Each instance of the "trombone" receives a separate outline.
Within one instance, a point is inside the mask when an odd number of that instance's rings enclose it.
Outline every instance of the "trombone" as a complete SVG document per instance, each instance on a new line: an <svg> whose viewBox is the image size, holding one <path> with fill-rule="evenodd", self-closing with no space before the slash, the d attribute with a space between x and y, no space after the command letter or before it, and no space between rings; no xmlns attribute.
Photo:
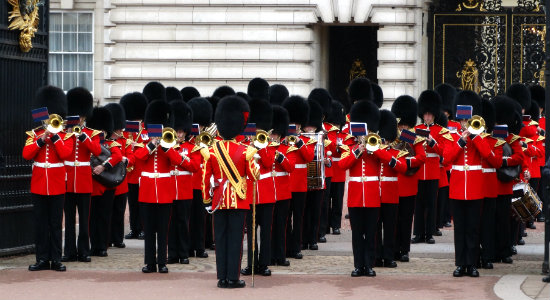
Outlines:
<svg viewBox="0 0 550 300"><path fill-rule="evenodd" d="M472 118L467 121L468 123L468 131L472 134L478 135L479 134L485 131L486 124L484 119L481 116L477 115L473 115Z"/></svg>

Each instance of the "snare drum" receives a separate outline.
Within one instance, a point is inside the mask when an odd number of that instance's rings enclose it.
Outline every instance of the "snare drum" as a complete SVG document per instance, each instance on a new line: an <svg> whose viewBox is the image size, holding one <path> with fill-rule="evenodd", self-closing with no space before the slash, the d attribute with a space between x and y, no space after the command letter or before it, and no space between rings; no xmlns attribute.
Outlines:
<svg viewBox="0 0 550 300"><path fill-rule="evenodd" d="M529 184L523 183L514 185L514 198L512 198L512 210L517 218L524 222L534 221L536 216L542 211L542 205L541 201L536 193Z"/></svg>

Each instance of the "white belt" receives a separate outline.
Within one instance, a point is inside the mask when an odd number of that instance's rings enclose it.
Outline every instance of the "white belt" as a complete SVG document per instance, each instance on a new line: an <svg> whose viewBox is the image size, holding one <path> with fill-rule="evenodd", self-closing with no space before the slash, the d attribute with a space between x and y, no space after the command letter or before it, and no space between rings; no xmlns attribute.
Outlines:
<svg viewBox="0 0 550 300"><path fill-rule="evenodd" d="M332 158L333 162L336 162L340 160L340 158L338 157L334 157Z"/></svg>
<svg viewBox="0 0 550 300"><path fill-rule="evenodd" d="M152 178L166 178L171 176L171 173L155 173L147 172L143 172L142 171L141 176Z"/></svg>
<svg viewBox="0 0 550 300"><path fill-rule="evenodd" d="M483 169L481 165L472 165L474 166L467 165L463 166L459 165L453 165L452 168L453 170L462 171L468 171L481 170Z"/></svg>
<svg viewBox="0 0 550 300"><path fill-rule="evenodd" d="M397 182L398 180L398 178L396 177L388 177L382 176L381 178L380 176L380 181L385 182Z"/></svg>
<svg viewBox="0 0 550 300"><path fill-rule="evenodd" d="M64 164L68 166L90 166L90 162L73 161L64 161Z"/></svg>
<svg viewBox="0 0 550 300"><path fill-rule="evenodd" d="M287 176L290 174L287 172L275 172L274 176L276 177Z"/></svg>
<svg viewBox="0 0 550 300"><path fill-rule="evenodd" d="M53 168L58 167L62 167L65 165L62 163L46 163L34 162L33 165L37 167L46 168Z"/></svg>
<svg viewBox="0 0 550 300"><path fill-rule="evenodd" d="M286 176L289 174L286 172L277 172L273 171L273 172L261 174L259 178L259 180L261 180L272 177Z"/></svg>
<svg viewBox="0 0 550 300"><path fill-rule="evenodd" d="M177 170L174 170L170 171L170 174L174 176L191 175L192 175L192 173L188 171L181 171Z"/></svg>
<svg viewBox="0 0 550 300"><path fill-rule="evenodd" d="M295 168L298 169L300 169L307 168L307 164L295 164Z"/></svg>
<svg viewBox="0 0 550 300"><path fill-rule="evenodd" d="M379 177L377 176L364 176L360 177L349 177L349 181L354 182L363 182L374 181L378 181L379 179Z"/></svg>
<svg viewBox="0 0 550 300"><path fill-rule="evenodd" d="M426 157L438 157L440 156L436 153L426 153Z"/></svg>
<svg viewBox="0 0 550 300"><path fill-rule="evenodd" d="M494 168L483 168L482 171L484 173L492 173L496 172L496 169Z"/></svg>

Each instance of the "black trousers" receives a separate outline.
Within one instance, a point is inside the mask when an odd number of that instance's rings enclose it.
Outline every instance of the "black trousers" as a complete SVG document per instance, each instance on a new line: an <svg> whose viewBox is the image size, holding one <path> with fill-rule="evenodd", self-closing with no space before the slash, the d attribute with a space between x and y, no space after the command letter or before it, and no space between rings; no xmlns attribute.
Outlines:
<svg viewBox="0 0 550 300"><path fill-rule="evenodd" d="M497 198L484 198L483 203L481 218L481 230L480 234L481 254L481 259L485 261L491 262L495 261L497 228L496 225L497 202Z"/></svg>
<svg viewBox="0 0 550 300"><path fill-rule="evenodd" d="M376 247L376 258L382 258L388 261L394 260L395 249L396 249L395 245L396 231L398 212L398 208L399 204L381 203L380 212L377 224Z"/></svg>
<svg viewBox="0 0 550 300"><path fill-rule="evenodd" d="M275 203L273 215L272 234L272 239L271 243L272 247L272 259L282 260L286 259L286 233L287 221L289 212L290 204L290 199L286 200L280 200Z"/></svg>
<svg viewBox="0 0 550 300"><path fill-rule="evenodd" d="M290 210L287 227L287 232L286 236L287 242L287 256L293 256L301 251L302 241L302 232L304 213L306 197L306 192L292 192L292 197L290 203Z"/></svg>
<svg viewBox="0 0 550 300"><path fill-rule="evenodd" d="M510 240L512 245L515 246L518 244L519 239L523 238L521 233L525 231L525 225L523 221L519 220L520 219L515 216L515 214L511 213L509 217L510 218L511 230ZM513 198L521 198L523 195L523 190L514 190L512 197Z"/></svg>
<svg viewBox="0 0 550 300"><path fill-rule="evenodd" d="M92 253L96 251L107 251L110 235L110 226L115 190L106 190L102 196L92 196L90 214L90 240Z"/></svg>
<svg viewBox="0 0 550 300"><path fill-rule="evenodd" d="M319 224L318 237L325 236L325 234L330 233L329 222L329 213L331 186L331 177L327 177L325 180L326 189L323 191L323 195L321 205L320 220Z"/></svg>
<svg viewBox="0 0 550 300"><path fill-rule="evenodd" d="M530 185L537 194L543 205L543 209L542 211L536 218L543 216L546 209L546 200L542 195L542 187L543 183L542 182L542 178L532 178L528 181Z"/></svg>
<svg viewBox="0 0 550 300"><path fill-rule="evenodd" d="M128 188L129 188L127 200L128 202L129 212L130 230L135 233L138 234L143 231L142 221L140 217L140 211L138 199L139 197L139 184L128 184Z"/></svg>
<svg viewBox="0 0 550 300"><path fill-rule="evenodd" d="M201 190L193 189L193 199L191 203L190 211L191 211L189 223L190 241L190 255L193 256L193 250L197 253L201 253L205 251L205 218L207 213L204 207Z"/></svg>
<svg viewBox="0 0 550 300"><path fill-rule="evenodd" d="M266 267L270 264L271 258L271 238L273 218L273 212L275 203L271 203L267 204L262 204L256 205L256 231L254 261L254 265L260 267ZM252 237L253 239L252 230L253 227L252 222L252 204L246 218L247 228L247 241L248 249L247 247L248 260L247 265L251 267L252 265ZM258 239L257 228L260 227L260 246L258 249Z"/></svg>
<svg viewBox="0 0 550 300"><path fill-rule="evenodd" d="M127 194L125 193L123 194L115 195L113 202L112 214L111 221L111 230L110 243L119 244L123 243L124 239L124 221L126 206L127 198Z"/></svg>
<svg viewBox="0 0 550 300"><path fill-rule="evenodd" d="M64 194L50 196L34 194L31 194L31 198L33 202L33 213L35 224L35 226L36 261L61 261L62 241L62 227Z"/></svg>
<svg viewBox="0 0 550 300"><path fill-rule="evenodd" d="M242 254L242 246L244 226L247 210L237 210L219 209L214 214L214 229L216 245L216 258L217 278L220 280L238 280L240 275L240 270Z"/></svg>
<svg viewBox="0 0 550 300"><path fill-rule="evenodd" d="M510 238L511 234L511 201L512 195L498 195L495 205L495 226L496 230L495 239L495 260L500 260L504 258L509 257L513 254L511 250L512 242Z"/></svg>
<svg viewBox="0 0 550 300"><path fill-rule="evenodd" d="M438 188L438 180L418 180L418 191L414 216L414 235L420 237L431 238L435 229L436 204Z"/></svg>
<svg viewBox="0 0 550 300"><path fill-rule="evenodd" d="M91 193L66 193L64 202L65 228L65 239L64 252L65 256L72 258L79 256L83 257L90 255L89 225L90 215L90 205ZM78 208L79 225L78 240L76 237L76 214Z"/></svg>
<svg viewBox="0 0 550 300"><path fill-rule="evenodd" d="M397 226L396 243L396 251L398 251L402 254L406 254L410 251L412 226L414 213L416 196L410 196L406 197L399 197L398 214Z"/></svg>
<svg viewBox="0 0 550 300"><path fill-rule="evenodd" d="M148 265L153 265L157 262L159 265L166 264L167 260L167 248L169 224L170 224L171 208L172 204L140 203L140 215L142 219L144 227L145 237L144 245L145 255L144 263Z"/></svg>
<svg viewBox="0 0 550 300"><path fill-rule="evenodd" d="M448 221L448 215L447 210L448 212L449 192L449 186L445 186L447 187L443 187L439 188L437 196L437 205L436 224L436 228L433 230L437 230L439 228L443 228L444 223Z"/></svg>
<svg viewBox="0 0 550 300"><path fill-rule="evenodd" d="M345 188L345 182L331 182L330 194L329 215L329 226L334 229L341 229L341 224L343 205L343 199Z"/></svg>
<svg viewBox="0 0 550 300"><path fill-rule="evenodd" d="M177 258L181 259L189 257L190 249L190 238L189 223L191 210L192 200L175 200L172 205L172 211L168 239L168 258Z"/></svg>
<svg viewBox="0 0 550 300"><path fill-rule="evenodd" d="M213 215L207 213L205 216L205 247L210 247L215 244L214 232L213 223L214 225Z"/></svg>
<svg viewBox="0 0 550 300"><path fill-rule="evenodd" d="M459 200L451 199L451 205L453 206L454 226L455 261L455 266L476 266L479 258L479 232L482 202L484 200Z"/></svg>
<svg viewBox="0 0 550 300"><path fill-rule="evenodd" d="M378 208L348 207L349 214L352 233L352 247L354 259L354 264L355 268L370 267L374 267L375 249L375 243L376 227L380 209Z"/></svg>
<svg viewBox="0 0 550 300"><path fill-rule="evenodd" d="M302 235L303 240L302 243L307 245L316 244L318 240L319 228L321 209L321 203L323 200L323 194L324 190L312 190L307 192L306 201L304 212L303 229Z"/></svg>

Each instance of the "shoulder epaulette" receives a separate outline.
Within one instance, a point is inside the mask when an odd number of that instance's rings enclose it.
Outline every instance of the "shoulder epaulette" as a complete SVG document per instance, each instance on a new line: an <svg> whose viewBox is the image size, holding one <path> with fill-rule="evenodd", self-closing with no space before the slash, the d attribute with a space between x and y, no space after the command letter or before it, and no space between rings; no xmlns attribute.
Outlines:
<svg viewBox="0 0 550 300"><path fill-rule="evenodd" d="M289 146L286 153L288 154L289 153L293 151L295 151L299 149L293 146Z"/></svg>
<svg viewBox="0 0 550 300"><path fill-rule="evenodd" d="M381 145L380 149L384 150L388 148L388 146L386 145Z"/></svg>
<svg viewBox="0 0 550 300"><path fill-rule="evenodd" d="M400 150L397 156L397 158L400 158L408 155L408 151L404 150Z"/></svg>
<svg viewBox="0 0 550 300"><path fill-rule="evenodd" d="M197 145L195 145L191 151L191 153L198 151L200 151L201 147Z"/></svg>
<svg viewBox="0 0 550 300"><path fill-rule="evenodd" d="M70 138L75 134L71 132L72 133L67 133L64 138L63 140L66 140Z"/></svg>
<svg viewBox="0 0 550 300"><path fill-rule="evenodd" d="M541 141L545 140L545 137L543 136L539 136L537 140L537 141Z"/></svg>
<svg viewBox="0 0 550 300"><path fill-rule="evenodd" d="M418 143L426 141L425 140L425 138L420 136L417 136L414 142L414 145L418 144Z"/></svg>
<svg viewBox="0 0 550 300"><path fill-rule="evenodd" d="M520 136L513 134L512 135L512 139L511 137L510 143L512 143L521 138Z"/></svg>
<svg viewBox="0 0 550 300"><path fill-rule="evenodd" d="M498 139L494 146L495 148L500 146L506 143L504 140Z"/></svg>
<svg viewBox="0 0 550 300"><path fill-rule="evenodd" d="M345 141L346 141L351 138L353 138L353 135L349 134L347 134L344 140Z"/></svg>
<svg viewBox="0 0 550 300"><path fill-rule="evenodd" d="M271 147L277 147L281 144L276 142L272 142L268 145Z"/></svg>
<svg viewBox="0 0 550 300"><path fill-rule="evenodd" d="M131 139L127 138L129 139L126 139L126 142L125 147L127 147L133 143Z"/></svg>
<svg viewBox="0 0 550 300"><path fill-rule="evenodd" d="M533 140L528 138L525 138L525 142L524 140L525 143L529 143L533 142Z"/></svg>
<svg viewBox="0 0 550 300"><path fill-rule="evenodd" d="M334 125L331 124L332 127L328 130L330 132L335 131L339 131L339 128Z"/></svg>
<svg viewBox="0 0 550 300"><path fill-rule="evenodd" d="M246 160L248 161L252 160L254 156L257 152L258 150L256 148L249 146L248 146L246 150Z"/></svg>
<svg viewBox="0 0 550 300"><path fill-rule="evenodd" d="M328 147L332 142L331 140L327 139L325 139L324 142L324 147Z"/></svg>
<svg viewBox="0 0 550 300"><path fill-rule="evenodd" d="M110 146L110 148L115 147L121 147L121 146L118 142L114 141L110 144L109 148Z"/></svg>
<svg viewBox="0 0 550 300"><path fill-rule="evenodd" d="M350 114L346 115L346 122L350 122L350 115L348 115Z"/></svg>
<svg viewBox="0 0 550 300"><path fill-rule="evenodd" d="M35 134L34 130L29 130L31 131L27 131L25 132L26 134L27 135L32 138L36 135Z"/></svg>
<svg viewBox="0 0 550 300"><path fill-rule="evenodd" d="M142 143L135 143L137 144L133 146L136 147L144 148L142 147L146 146Z"/></svg>
<svg viewBox="0 0 550 300"><path fill-rule="evenodd" d="M101 133L102 132L94 129L91 130L93 130L91 136L92 137L93 137Z"/></svg>
<svg viewBox="0 0 550 300"><path fill-rule="evenodd" d="M315 143L317 142L313 139L309 139L307 143L306 144L306 145L310 145Z"/></svg>
<svg viewBox="0 0 550 300"><path fill-rule="evenodd" d="M450 131L446 128L442 128L440 132L438 133L441 134L445 134L449 132Z"/></svg>
<svg viewBox="0 0 550 300"><path fill-rule="evenodd" d="M454 140L451 134L449 133L445 134L444 133L443 137L451 141L455 141Z"/></svg>
<svg viewBox="0 0 550 300"><path fill-rule="evenodd" d="M531 120L531 122L527 125L530 126L538 126L539 125L538 122L534 121L535 120Z"/></svg>
<svg viewBox="0 0 550 300"><path fill-rule="evenodd" d="M485 137L490 136L490 134L484 132L479 135L483 138L487 138Z"/></svg>

